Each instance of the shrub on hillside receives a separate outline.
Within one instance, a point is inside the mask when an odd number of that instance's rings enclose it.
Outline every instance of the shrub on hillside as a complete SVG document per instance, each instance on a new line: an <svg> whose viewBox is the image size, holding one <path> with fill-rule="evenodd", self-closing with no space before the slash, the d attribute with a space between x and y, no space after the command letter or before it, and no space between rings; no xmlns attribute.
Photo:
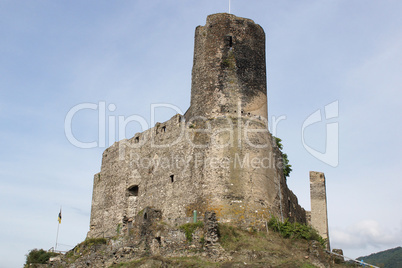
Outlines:
<svg viewBox="0 0 402 268"><path fill-rule="evenodd" d="M274 231L280 233L282 237L287 238L304 239L309 241L314 240L318 241L324 247L327 241L321 237L315 229L310 226L296 222L292 223L287 219L282 223L277 217L272 217L268 223L268 226Z"/></svg>
<svg viewBox="0 0 402 268"><path fill-rule="evenodd" d="M42 249L32 249L26 256L26 262L25 267L27 267L31 264L46 264L49 260L49 258L55 256L59 254L52 252L48 252Z"/></svg>

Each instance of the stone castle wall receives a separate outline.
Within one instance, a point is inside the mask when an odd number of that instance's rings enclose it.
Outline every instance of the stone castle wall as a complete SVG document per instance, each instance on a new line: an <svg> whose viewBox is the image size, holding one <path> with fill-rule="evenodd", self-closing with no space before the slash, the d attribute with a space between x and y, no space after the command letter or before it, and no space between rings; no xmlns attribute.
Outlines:
<svg viewBox="0 0 402 268"><path fill-rule="evenodd" d="M287 187L282 165L282 155L267 127L267 107L265 61L265 36L261 27L250 20L241 18L228 14L216 14L208 17L206 25L196 29L191 105L185 115L176 115L164 123L158 123L152 128L136 134L130 139L117 142L103 153L101 172L95 175L89 237L108 237L116 235L122 229L129 229L138 214L147 207L160 210L164 221L177 225L186 222L196 209L201 217L207 211L214 210L220 222L229 222L240 226L261 228L272 215L305 222L305 211L298 203L297 198Z"/></svg>

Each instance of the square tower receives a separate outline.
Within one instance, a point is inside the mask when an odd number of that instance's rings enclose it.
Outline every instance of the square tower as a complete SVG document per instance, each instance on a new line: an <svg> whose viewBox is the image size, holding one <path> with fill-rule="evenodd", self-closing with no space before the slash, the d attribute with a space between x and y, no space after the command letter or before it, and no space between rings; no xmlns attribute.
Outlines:
<svg viewBox="0 0 402 268"><path fill-rule="evenodd" d="M310 171L310 187L311 209L311 224L319 233L324 239L327 239L327 249L330 250L328 224L327 207L326 190L325 177L323 172Z"/></svg>

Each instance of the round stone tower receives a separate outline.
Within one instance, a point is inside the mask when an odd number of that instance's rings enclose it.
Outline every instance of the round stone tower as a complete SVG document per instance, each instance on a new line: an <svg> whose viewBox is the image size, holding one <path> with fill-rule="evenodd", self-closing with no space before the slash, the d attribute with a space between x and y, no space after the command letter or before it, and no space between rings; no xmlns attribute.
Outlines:
<svg viewBox="0 0 402 268"><path fill-rule="evenodd" d="M197 26L195 34L195 40L194 59L192 73L191 106L186 116L209 116L227 114L239 114L267 118L266 64L265 59L265 34L261 26L248 19L225 13L209 15L205 26Z"/></svg>

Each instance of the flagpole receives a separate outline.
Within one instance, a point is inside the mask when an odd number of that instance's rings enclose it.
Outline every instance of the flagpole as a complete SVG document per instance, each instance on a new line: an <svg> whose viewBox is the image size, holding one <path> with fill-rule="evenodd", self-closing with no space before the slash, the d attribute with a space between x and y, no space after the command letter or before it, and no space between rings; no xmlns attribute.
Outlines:
<svg viewBox="0 0 402 268"><path fill-rule="evenodd" d="M59 230L60 223L58 223L57 233L56 238L56 242L54 252L56 251L57 247L58 238Z"/></svg>
<svg viewBox="0 0 402 268"><path fill-rule="evenodd" d="M59 228L61 222L62 214L61 216L62 211L62 207L60 207L60 211L58 217L58 225L56 238L56 242L55 246L54 251L56 251L58 242Z"/></svg>

